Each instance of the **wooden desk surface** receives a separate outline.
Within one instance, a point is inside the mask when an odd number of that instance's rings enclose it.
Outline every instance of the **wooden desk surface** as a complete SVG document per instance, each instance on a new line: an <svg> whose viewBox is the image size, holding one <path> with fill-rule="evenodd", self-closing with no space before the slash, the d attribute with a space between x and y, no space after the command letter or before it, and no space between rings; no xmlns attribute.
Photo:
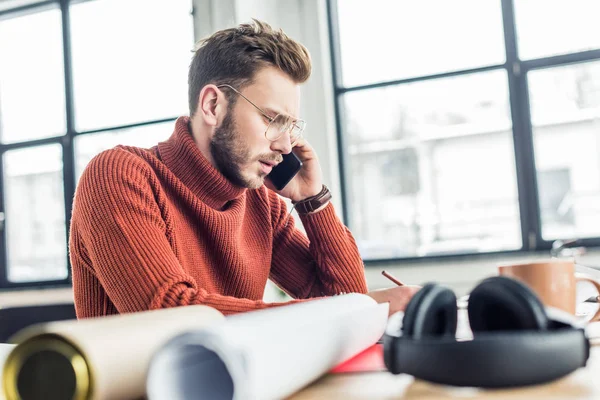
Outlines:
<svg viewBox="0 0 600 400"><path fill-rule="evenodd" d="M562 400L577 399L596 400L600 399L600 347L592 347L587 366L578 370L563 378L550 383L528 387L500 390L484 390L473 388L458 388L432 384L404 375L395 375L385 372L327 375L312 384L288 399L290 400L345 399L361 400L396 399L417 399L422 400L445 399L498 399L514 400L519 399L528 400L540 398Z"/></svg>

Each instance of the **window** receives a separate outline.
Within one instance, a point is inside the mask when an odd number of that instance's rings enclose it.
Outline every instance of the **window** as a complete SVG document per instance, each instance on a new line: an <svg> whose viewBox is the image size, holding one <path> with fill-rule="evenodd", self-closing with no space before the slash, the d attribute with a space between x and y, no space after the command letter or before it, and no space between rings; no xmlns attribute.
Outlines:
<svg viewBox="0 0 600 400"><path fill-rule="evenodd" d="M63 135L66 129L65 98L62 39L61 35L61 12L57 7L46 11L0 21L0 82L0 141L4 144ZM36 49L33 51L24 51L24 49Z"/></svg>
<svg viewBox="0 0 600 400"><path fill-rule="evenodd" d="M101 151L120 144L150 147L170 136L175 118L187 113L187 70L193 54L194 40L191 0L112 0L58 1L10 0L0 8L0 214L0 288L70 283L70 273L67 252L68 220L76 182L90 159Z"/></svg>
<svg viewBox="0 0 600 400"><path fill-rule="evenodd" d="M547 249L559 238L580 238L592 245L600 245L600 71L600 31L595 19L600 6L596 0L494 0L420 1L398 0L329 0L337 116L344 195L344 216L366 261Z"/></svg>
<svg viewBox="0 0 600 400"><path fill-rule="evenodd" d="M542 209L541 222L543 238L549 240L570 237L600 237L600 62L596 61L533 71L529 73L531 112L538 179L538 188Z"/></svg>
<svg viewBox="0 0 600 400"><path fill-rule="evenodd" d="M565 54L589 50L594 50L600 48L600 30L597 19L600 14L600 3L596 0L514 0L517 33L520 58L524 60Z"/></svg>
<svg viewBox="0 0 600 400"><path fill-rule="evenodd" d="M337 2L342 74L341 79L345 87L467 69L503 63L505 59L500 2L473 0L448 1L430 0L411 1L377 0L368 3L362 0L345 0Z"/></svg>
<svg viewBox="0 0 600 400"><path fill-rule="evenodd" d="M7 151L3 156L5 178L4 183L8 263L8 282L21 282L45 280L59 280L67 278L68 274L65 248L66 236L62 165L62 147L58 143Z"/></svg>
<svg viewBox="0 0 600 400"><path fill-rule="evenodd" d="M193 42L192 20L190 15L191 1L145 0L97 0L72 5L70 11L71 21L74 95L75 103L75 124L78 132L177 116L187 112L187 73L192 56Z"/></svg>

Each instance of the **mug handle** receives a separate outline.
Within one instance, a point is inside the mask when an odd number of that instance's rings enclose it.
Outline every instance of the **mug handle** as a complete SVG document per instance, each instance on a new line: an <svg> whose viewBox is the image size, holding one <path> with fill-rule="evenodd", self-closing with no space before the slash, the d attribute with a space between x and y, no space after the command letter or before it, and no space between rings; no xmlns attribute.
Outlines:
<svg viewBox="0 0 600 400"><path fill-rule="evenodd" d="M584 274L579 273L575 273L575 278L577 282L582 281L586 281L592 283L598 292L599 293L598 300L600 300L600 282L589 276ZM600 321L600 308L596 313L589 321L590 322Z"/></svg>

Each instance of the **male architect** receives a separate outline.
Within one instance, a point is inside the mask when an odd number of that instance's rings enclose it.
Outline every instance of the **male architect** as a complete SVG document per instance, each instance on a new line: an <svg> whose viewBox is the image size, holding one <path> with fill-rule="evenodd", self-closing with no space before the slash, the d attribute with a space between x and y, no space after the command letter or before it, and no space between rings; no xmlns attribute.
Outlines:
<svg viewBox="0 0 600 400"><path fill-rule="evenodd" d="M228 315L286 303L269 304L262 301L268 277L296 300L354 292L367 293L363 264L351 233L337 218L327 189L324 185L317 155L302 135L304 124L298 117L301 84L309 78L311 70L310 55L305 47L267 24L256 20L251 23L220 31L202 41L193 58L189 72L189 117L177 118L171 138L149 149L119 146L95 156L82 174L74 199L70 238L70 256L77 318L83 318L195 304L209 305ZM281 191L276 191L265 177L291 150L302 160L303 166L297 176ZM403 309L418 287L397 287L369 293L377 302L390 302L391 312ZM294 201L307 235L297 229L279 195Z"/></svg>

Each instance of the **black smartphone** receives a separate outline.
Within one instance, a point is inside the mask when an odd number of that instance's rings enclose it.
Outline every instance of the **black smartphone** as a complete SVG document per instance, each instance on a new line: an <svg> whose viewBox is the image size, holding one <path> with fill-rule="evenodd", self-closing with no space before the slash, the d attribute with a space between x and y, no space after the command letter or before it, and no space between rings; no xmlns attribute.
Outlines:
<svg viewBox="0 0 600 400"><path fill-rule="evenodd" d="M283 161L273 168L267 177L273 184L277 190L282 190L291 180L299 171L302 167L302 163L300 159L292 152L283 155Z"/></svg>

